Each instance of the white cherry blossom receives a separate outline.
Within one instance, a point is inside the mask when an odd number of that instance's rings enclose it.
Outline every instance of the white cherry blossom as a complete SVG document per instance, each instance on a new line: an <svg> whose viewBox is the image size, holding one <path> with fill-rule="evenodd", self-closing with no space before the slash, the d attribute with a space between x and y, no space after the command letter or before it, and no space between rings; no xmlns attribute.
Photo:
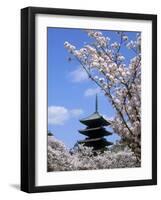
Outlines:
<svg viewBox="0 0 161 200"><path fill-rule="evenodd" d="M140 165L137 161L137 160L134 154L127 146L119 144L114 145L106 151L104 153L98 152L94 152L92 148L81 145L79 145L70 150L66 148L64 144L53 136L48 136L48 151L47 164L48 170L49 172L54 171L64 171L85 170L104 169L125 168L129 167L127 168L139 167Z"/></svg>
<svg viewBox="0 0 161 200"><path fill-rule="evenodd" d="M89 77L96 85L100 87L102 92L103 92L113 108L115 109L116 113L116 118L112 121L112 126L115 132L121 136L122 143L126 143L131 149L134 153L139 163L141 159L141 148L140 144L141 132L141 34L136 34L136 40L129 40L128 35L123 32L119 31L117 33L118 41L111 41L108 36L104 36L101 31L90 30L86 30L87 34L94 42L94 43L86 45L80 49L76 49L75 46L66 41L64 44L65 48L73 55L82 66L87 73ZM127 56L122 54L122 46L127 47L128 50L131 51L134 56L131 59Z"/></svg>

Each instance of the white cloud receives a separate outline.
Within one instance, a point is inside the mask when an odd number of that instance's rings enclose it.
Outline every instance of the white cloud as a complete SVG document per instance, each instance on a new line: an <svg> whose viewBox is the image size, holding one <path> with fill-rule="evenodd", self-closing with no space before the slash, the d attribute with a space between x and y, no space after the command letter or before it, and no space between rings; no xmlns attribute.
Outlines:
<svg viewBox="0 0 161 200"><path fill-rule="evenodd" d="M54 125L64 125L64 123L70 119L70 118L79 116L80 115L84 112L83 111L82 109L72 109L70 110L62 106L49 106L48 109L48 123Z"/></svg>
<svg viewBox="0 0 161 200"><path fill-rule="evenodd" d="M89 96L93 96L99 93L100 93L100 89L98 87L96 88L90 88L85 91L84 94L86 97Z"/></svg>
<svg viewBox="0 0 161 200"><path fill-rule="evenodd" d="M48 123L50 124L59 125L63 125L69 118L70 117L69 114L68 110L64 107L60 106L52 106L48 107Z"/></svg>
<svg viewBox="0 0 161 200"><path fill-rule="evenodd" d="M78 116L82 114L83 114L83 110L81 109L73 109L69 111L71 112L70 113L74 116Z"/></svg>
<svg viewBox="0 0 161 200"><path fill-rule="evenodd" d="M70 77L72 81L73 82L80 82L84 81L88 79L88 75L87 74L83 68L80 67L74 70L75 71L70 72Z"/></svg>

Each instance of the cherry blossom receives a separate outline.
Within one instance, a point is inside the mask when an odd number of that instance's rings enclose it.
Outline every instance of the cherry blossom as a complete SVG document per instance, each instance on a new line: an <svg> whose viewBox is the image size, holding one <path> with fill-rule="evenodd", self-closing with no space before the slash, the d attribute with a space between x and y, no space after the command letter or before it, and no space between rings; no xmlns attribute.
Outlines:
<svg viewBox="0 0 161 200"><path fill-rule="evenodd" d="M48 165L48 170L49 172L54 171L64 171L83 170L104 169L123 168L140 167L134 154L127 146L125 146L118 144L114 145L112 148L107 151L103 153L99 152L94 152L92 148L81 145L79 145L70 150L67 149L63 143L52 136L48 136L48 159L47 157Z"/></svg>
<svg viewBox="0 0 161 200"><path fill-rule="evenodd" d="M80 63L82 67L86 72L91 80L98 86L99 86L109 102L110 102L115 111L116 115L112 122L112 126L114 131L121 136L121 142L127 145L134 153L139 163L141 160L141 96L141 34L137 32L135 40L129 40L128 35L121 31L116 32L118 39L117 41L111 41L109 37L103 35L101 31L91 30L85 30L90 38L94 41L90 44L87 44L80 49L76 49L76 47L68 42L65 42L64 45L70 54ZM129 61L126 55L122 55L121 50L123 46L133 53L134 56Z"/></svg>

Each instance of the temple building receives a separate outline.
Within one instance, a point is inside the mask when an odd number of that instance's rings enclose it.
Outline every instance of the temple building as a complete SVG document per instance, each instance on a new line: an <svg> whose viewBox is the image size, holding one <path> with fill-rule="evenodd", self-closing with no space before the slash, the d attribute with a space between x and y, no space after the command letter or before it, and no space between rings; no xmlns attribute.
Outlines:
<svg viewBox="0 0 161 200"><path fill-rule="evenodd" d="M106 140L106 138L104 138L104 136L108 136L112 134L112 133L106 130L105 127L106 126L110 125L110 122L105 119L104 117L99 114L98 109L98 101L97 96L96 94L95 108L95 112L89 116L80 120L81 123L87 126L86 127L86 128L82 130L79 130L79 134L80 133L86 136L86 137L84 140L78 141L78 144L84 144L84 145L89 147L93 147L94 150L103 150L103 151L107 149L107 147L113 144L112 142Z"/></svg>

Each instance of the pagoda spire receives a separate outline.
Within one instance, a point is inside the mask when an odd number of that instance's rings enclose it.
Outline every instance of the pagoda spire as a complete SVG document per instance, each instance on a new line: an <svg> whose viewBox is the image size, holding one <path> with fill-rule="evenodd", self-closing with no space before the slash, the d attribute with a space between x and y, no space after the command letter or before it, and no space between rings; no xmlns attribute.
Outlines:
<svg viewBox="0 0 161 200"><path fill-rule="evenodd" d="M95 112L98 112L98 97L96 93L95 106Z"/></svg>
<svg viewBox="0 0 161 200"><path fill-rule="evenodd" d="M95 150L99 150L103 151L109 146L113 144L112 142L105 140L107 139L103 137L106 136L112 135L112 133L104 128L110 124L109 120L108 122L103 116L102 117L98 111L98 98L96 93L95 104L95 109L94 113L87 117L80 120L81 123L87 126L86 127L85 129L79 130L79 133L85 135L86 137L84 140L78 141L78 144L83 144L86 146L94 147L92 148Z"/></svg>

